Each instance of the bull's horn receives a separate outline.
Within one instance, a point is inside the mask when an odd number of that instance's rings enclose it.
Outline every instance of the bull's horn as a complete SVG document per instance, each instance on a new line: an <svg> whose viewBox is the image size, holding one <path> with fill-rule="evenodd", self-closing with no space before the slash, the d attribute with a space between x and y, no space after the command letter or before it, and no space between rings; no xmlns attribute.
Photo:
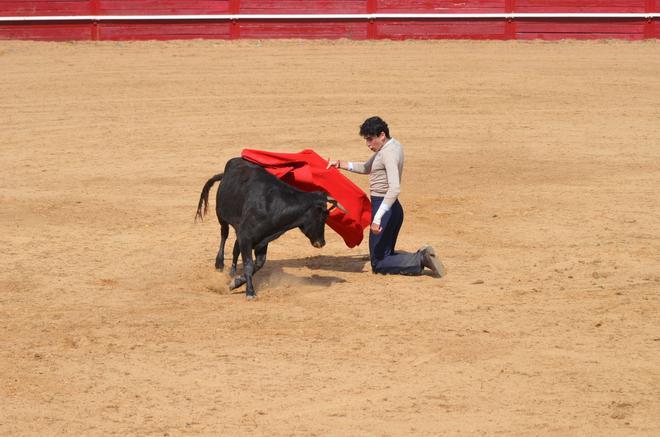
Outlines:
<svg viewBox="0 0 660 437"><path fill-rule="evenodd" d="M332 204L346 214L348 214L348 212L337 200L330 196L327 196L327 201Z"/></svg>

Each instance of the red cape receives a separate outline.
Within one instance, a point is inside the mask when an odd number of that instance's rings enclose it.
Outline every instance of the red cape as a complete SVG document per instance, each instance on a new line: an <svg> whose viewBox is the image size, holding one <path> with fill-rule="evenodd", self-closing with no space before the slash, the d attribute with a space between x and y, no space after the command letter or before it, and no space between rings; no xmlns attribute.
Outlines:
<svg viewBox="0 0 660 437"><path fill-rule="evenodd" d="M241 154L241 158L262 166L269 172L290 185L304 191L324 191L337 200L348 212L347 214L336 208L331 211L327 224L341 236L348 247L354 247L360 244L363 238L363 230L369 226L371 217L371 205L369 199L362 190L335 168L326 169L328 161L309 149L296 153L276 153L251 149L244 149Z"/></svg>

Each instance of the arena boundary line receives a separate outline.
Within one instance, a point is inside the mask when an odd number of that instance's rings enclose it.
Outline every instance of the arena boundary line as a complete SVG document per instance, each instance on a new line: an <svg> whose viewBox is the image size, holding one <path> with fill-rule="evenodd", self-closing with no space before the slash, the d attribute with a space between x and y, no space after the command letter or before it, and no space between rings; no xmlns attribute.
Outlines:
<svg viewBox="0 0 660 437"><path fill-rule="evenodd" d="M292 38L331 39L344 38L361 40L384 39L500 39L509 40L542 39L588 39L619 38L636 40L660 38L660 27L656 24L660 15L656 7L656 0L645 0L641 9L639 4L631 8L633 12L516 12L515 0L504 0L504 11L471 13L455 12L450 13L416 12L397 13L379 12L374 0L366 0L367 13L243 13L240 9L240 0L228 0L229 13L211 14L112 14L112 9L100 15L100 0L89 0L90 9L74 11L58 6L54 9L34 10L35 15L25 15L27 9L12 15L0 15L0 39L73 40L161 40L202 38L209 39ZM3 13L12 13L12 8L4 8ZM144 12L137 6L135 12Z"/></svg>

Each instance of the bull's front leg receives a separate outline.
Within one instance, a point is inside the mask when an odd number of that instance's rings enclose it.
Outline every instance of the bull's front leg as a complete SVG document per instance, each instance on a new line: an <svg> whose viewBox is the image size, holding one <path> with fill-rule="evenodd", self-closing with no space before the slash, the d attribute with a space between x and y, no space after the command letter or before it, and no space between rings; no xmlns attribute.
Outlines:
<svg viewBox="0 0 660 437"><path fill-rule="evenodd" d="M239 243L244 267L244 274L247 285L246 288L246 297L251 300L256 296L255 289L254 291L253 281L252 277L254 272L255 267L254 262L252 256L252 242L247 239L242 238Z"/></svg>
<svg viewBox="0 0 660 437"><path fill-rule="evenodd" d="M267 245L255 248L255 254L256 258L254 270L253 275L257 273L263 266L265 264L268 246ZM246 275L243 275L234 277L229 286L230 290L237 288L246 283Z"/></svg>

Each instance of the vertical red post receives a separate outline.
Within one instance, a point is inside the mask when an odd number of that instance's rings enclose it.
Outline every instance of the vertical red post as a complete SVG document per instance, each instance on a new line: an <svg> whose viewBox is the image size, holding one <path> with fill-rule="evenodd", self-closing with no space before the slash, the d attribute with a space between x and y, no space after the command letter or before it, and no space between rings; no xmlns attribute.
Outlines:
<svg viewBox="0 0 660 437"><path fill-rule="evenodd" d="M656 26L654 18L650 18L646 20L644 31L644 38L647 39L653 38L655 35L655 26ZM656 11L656 0L645 0L645 12L652 13Z"/></svg>
<svg viewBox="0 0 660 437"><path fill-rule="evenodd" d="M505 22L505 27L504 31L505 35L505 39L516 39L516 24L513 19L507 18ZM515 12L515 0L505 0L505 6L504 4L505 13L511 13Z"/></svg>
<svg viewBox="0 0 660 437"><path fill-rule="evenodd" d="M375 19L369 19L367 26L367 39L377 39L377 25ZM378 8L377 1L379 0L367 0L366 8L368 14L376 13Z"/></svg>
<svg viewBox="0 0 660 437"><path fill-rule="evenodd" d="M95 41L99 40L100 31L99 30L99 20L93 20L91 24L91 40ZM100 14L100 0L90 0L90 14L95 16Z"/></svg>
<svg viewBox="0 0 660 437"><path fill-rule="evenodd" d="M229 35L230 39L236 39L240 38L240 24L238 20L231 20L229 30ZM240 14L240 0L229 0L229 14Z"/></svg>

